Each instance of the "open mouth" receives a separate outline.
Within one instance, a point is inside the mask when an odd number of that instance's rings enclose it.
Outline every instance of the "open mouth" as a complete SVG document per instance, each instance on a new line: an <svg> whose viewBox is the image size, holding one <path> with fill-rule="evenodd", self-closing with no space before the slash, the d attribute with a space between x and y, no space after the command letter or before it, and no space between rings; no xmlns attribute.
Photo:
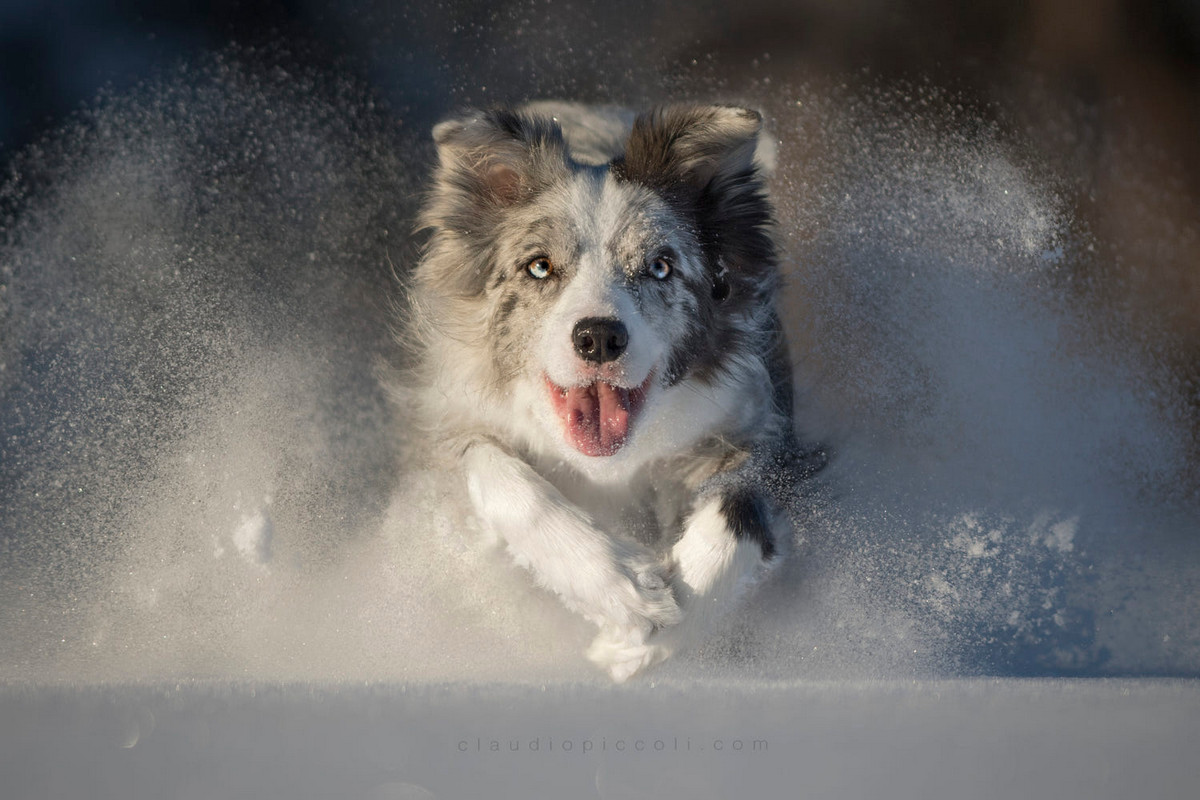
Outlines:
<svg viewBox="0 0 1200 800"><path fill-rule="evenodd" d="M565 437L571 445L585 455L596 457L613 455L625 444L634 420L643 407L653 371L640 386L622 387L598 380L587 386L562 388L545 378L554 412L563 423Z"/></svg>

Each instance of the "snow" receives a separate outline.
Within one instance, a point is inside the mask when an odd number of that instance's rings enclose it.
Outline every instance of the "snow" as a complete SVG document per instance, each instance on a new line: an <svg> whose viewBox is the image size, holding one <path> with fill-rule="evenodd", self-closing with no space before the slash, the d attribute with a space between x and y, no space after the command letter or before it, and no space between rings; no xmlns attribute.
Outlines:
<svg viewBox="0 0 1200 800"><path fill-rule="evenodd" d="M785 314L798 371L804 431L829 444L834 459L792 510L802 534L792 559L712 641L627 687L612 688L582 657L592 633L481 537L457 487L426 471L377 378L389 368L392 268L407 263L412 209L430 154L425 137L395 126L354 86L293 71L256 72L224 58L106 102L18 161L2 207L18 209L2 241L0 477L0 770L10 797L469 797L551 796L720 797L785 792L788 797L1179 797L1191 788L1200 694L1200 583L1191 398L1141 336L1112 318L1080 272L1105 254L1104 240L1077 221L1057 182L1026 167L1020 149L985 128L967 136L888 99L779 88L760 100L782 143L774 188L789 271ZM474 739L526 742L522 753L459 752ZM617 752L615 741L669 741L670 751ZM732 751L761 737L769 752Z"/></svg>
<svg viewBox="0 0 1200 800"><path fill-rule="evenodd" d="M232 535L232 543L241 557L251 563L265 565L270 559L270 544L273 528L268 512L265 508L242 518L241 522Z"/></svg>
<svg viewBox="0 0 1200 800"><path fill-rule="evenodd" d="M402 687L375 684L199 683L0 690L0 768L5 776L5 797L170 798L254 797L260 800L336 797L399 800L478 797L666 798L789 797L822 798L1014 798L1178 798L1191 796L1195 786L1194 746L1200 733L1200 689L1192 682L1152 680L976 680L906 682L664 682L617 688L585 684L510 685L440 684Z"/></svg>

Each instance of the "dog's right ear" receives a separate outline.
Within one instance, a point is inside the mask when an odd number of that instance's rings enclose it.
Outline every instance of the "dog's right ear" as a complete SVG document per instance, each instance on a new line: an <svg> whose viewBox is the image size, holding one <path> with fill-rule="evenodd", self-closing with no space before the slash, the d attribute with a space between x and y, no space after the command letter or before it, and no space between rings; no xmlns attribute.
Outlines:
<svg viewBox="0 0 1200 800"><path fill-rule="evenodd" d="M482 207L506 207L530 197L564 168L566 157L561 129L552 120L505 110L493 110L441 122L432 129L439 156L438 191L451 193Z"/></svg>
<svg viewBox="0 0 1200 800"><path fill-rule="evenodd" d="M444 296L476 295L484 290L495 265L489 257L491 241L504 224L509 210L533 197L566 172L566 151L560 127L548 118L500 110L471 114L442 122L432 129L439 160L430 192L420 218L420 226L433 232L428 245L432 254L419 270L420 279Z"/></svg>

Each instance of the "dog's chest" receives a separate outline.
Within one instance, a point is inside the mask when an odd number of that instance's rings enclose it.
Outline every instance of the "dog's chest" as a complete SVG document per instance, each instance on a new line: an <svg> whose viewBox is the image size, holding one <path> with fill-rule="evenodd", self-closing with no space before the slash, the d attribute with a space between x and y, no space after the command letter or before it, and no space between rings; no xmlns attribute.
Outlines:
<svg viewBox="0 0 1200 800"><path fill-rule="evenodd" d="M678 538L686 511L688 495L683 485L661 474L655 475L652 468L640 470L629 482L615 485L598 485L581 478L549 478L567 499L590 515L599 527L614 534L627 536L654 548L668 547Z"/></svg>

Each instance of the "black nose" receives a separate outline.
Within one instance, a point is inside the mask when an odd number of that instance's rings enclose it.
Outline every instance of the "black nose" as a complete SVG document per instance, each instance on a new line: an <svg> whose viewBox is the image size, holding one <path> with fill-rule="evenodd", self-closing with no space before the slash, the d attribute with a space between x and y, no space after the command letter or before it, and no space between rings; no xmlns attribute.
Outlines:
<svg viewBox="0 0 1200 800"><path fill-rule="evenodd" d="M616 319L585 318L575 324L572 335L575 351L583 360L599 363L603 363L617 359L624 351L628 343L628 332L623 323Z"/></svg>

